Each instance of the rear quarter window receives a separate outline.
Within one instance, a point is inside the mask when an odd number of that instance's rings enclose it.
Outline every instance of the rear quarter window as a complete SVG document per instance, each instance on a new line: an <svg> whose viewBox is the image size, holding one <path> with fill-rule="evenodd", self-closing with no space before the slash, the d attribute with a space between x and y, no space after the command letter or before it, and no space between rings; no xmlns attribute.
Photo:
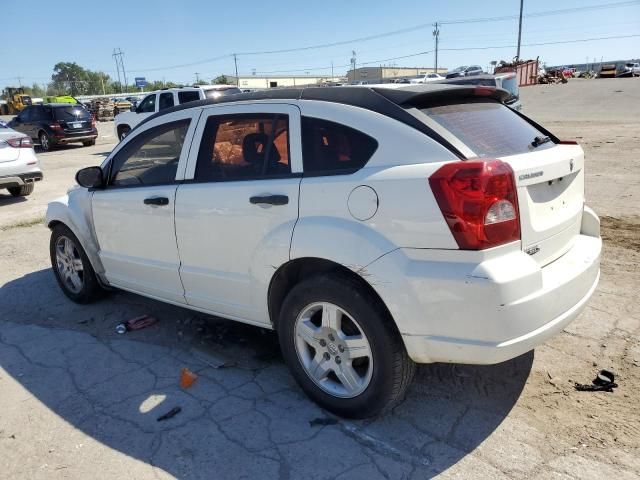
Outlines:
<svg viewBox="0 0 640 480"><path fill-rule="evenodd" d="M505 106L497 102L487 101L483 102L464 103L435 106L422 109L424 113L455 136L481 158L492 158L520 154L550 148L556 145L552 142L543 143L535 148L532 144L535 138L546 135Z"/></svg>
<svg viewBox="0 0 640 480"><path fill-rule="evenodd" d="M182 92L178 92L178 99L180 104L182 104L195 101L200 100L200 95L198 91L180 91Z"/></svg>

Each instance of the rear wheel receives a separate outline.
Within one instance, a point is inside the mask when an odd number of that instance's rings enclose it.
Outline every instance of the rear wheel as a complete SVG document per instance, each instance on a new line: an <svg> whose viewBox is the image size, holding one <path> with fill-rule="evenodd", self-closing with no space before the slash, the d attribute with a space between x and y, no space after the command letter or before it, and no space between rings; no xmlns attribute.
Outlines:
<svg viewBox="0 0 640 480"><path fill-rule="evenodd" d="M85 252L77 238L69 228L61 224L54 227L50 241L50 255L52 267L58 283L64 294L74 302L84 304L95 301L104 291L99 284L92 266Z"/></svg>
<svg viewBox="0 0 640 480"><path fill-rule="evenodd" d="M14 197L27 196L33 192L34 188L34 184L35 183L31 182L17 187L12 187L8 188L9 193Z"/></svg>
<svg viewBox="0 0 640 480"><path fill-rule="evenodd" d="M296 285L285 299L278 324L278 334L283 355L296 380L308 396L324 408L338 415L353 418L363 418L375 415L391 408L402 400L413 375L415 365L408 356L399 335L383 305L358 282L348 276L332 274L318 276Z"/></svg>
<svg viewBox="0 0 640 480"><path fill-rule="evenodd" d="M131 128L125 125L124 126L120 126L118 129L118 136L120 141L121 141L128 135L131 130Z"/></svg>
<svg viewBox="0 0 640 480"><path fill-rule="evenodd" d="M93 146L96 144L96 140L94 138L93 140L85 141L82 142L84 147Z"/></svg>
<svg viewBox="0 0 640 480"><path fill-rule="evenodd" d="M38 136L40 144L41 149L44 151L50 151L52 147L50 139L46 132L40 132L39 136Z"/></svg>

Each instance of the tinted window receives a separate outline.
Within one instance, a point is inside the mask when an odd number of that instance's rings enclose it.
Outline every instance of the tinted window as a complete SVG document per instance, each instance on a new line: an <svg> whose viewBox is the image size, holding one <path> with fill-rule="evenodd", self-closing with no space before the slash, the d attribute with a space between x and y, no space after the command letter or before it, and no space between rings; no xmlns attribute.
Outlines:
<svg viewBox="0 0 640 480"><path fill-rule="evenodd" d="M150 113L155 112L155 103L156 95L154 94L146 97L140 104L137 109L138 112L145 113Z"/></svg>
<svg viewBox="0 0 640 480"><path fill-rule="evenodd" d="M22 122L26 122L31 121L33 113L34 107L26 107L17 117L18 120Z"/></svg>
<svg viewBox="0 0 640 480"><path fill-rule="evenodd" d="M535 149L531 144L535 136L545 136L534 127L507 107L497 102L475 102L431 107L421 110L426 114L449 131L475 152L478 157L487 157L492 158L517 154L553 147L553 142L544 143Z"/></svg>
<svg viewBox="0 0 640 480"><path fill-rule="evenodd" d="M167 92L160 94L159 101L159 110L162 110L168 108L175 106L174 105L173 93L171 92Z"/></svg>
<svg viewBox="0 0 640 480"><path fill-rule="evenodd" d="M32 118L33 121L46 121L51 120L52 115L51 108L49 107L35 107L33 111Z"/></svg>
<svg viewBox="0 0 640 480"><path fill-rule="evenodd" d="M378 146L377 140L359 131L341 124L310 117L302 117L302 138L304 173L342 174L352 173L364 166L374 153Z"/></svg>
<svg viewBox="0 0 640 480"><path fill-rule="evenodd" d="M200 99L200 95L198 91L180 91L182 92L178 92L178 97L180 105L181 104L199 100Z"/></svg>
<svg viewBox="0 0 640 480"><path fill-rule="evenodd" d="M234 115L208 118L199 152L195 180L202 181L239 180L291 174L289 160L288 117L284 115L259 114L255 115Z"/></svg>
<svg viewBox="0 0 640 480"><path fill-rule="evenodd" d="M90 113L83 107L74 105L72 106L57 107L53 108L55 118L58 120L70 121L79 120L86 120L90 119Z"/></svg>
<svg viewBox="0 0 640 480"><path fill-rule="evenodd" d="M181 120L150 129L130 141L114 158L110 185L122 186L159 184L165 184L174 182L178 164L184 141L189 126L190 120Z"/></svg>
<svg viewBox="0 0 640 480"><path fill-rule="evenodd" d="M228 87L230 88L213 89L205 90L205 98L216 98L225 95L241 93L243 92L237 87Z"/></svg>

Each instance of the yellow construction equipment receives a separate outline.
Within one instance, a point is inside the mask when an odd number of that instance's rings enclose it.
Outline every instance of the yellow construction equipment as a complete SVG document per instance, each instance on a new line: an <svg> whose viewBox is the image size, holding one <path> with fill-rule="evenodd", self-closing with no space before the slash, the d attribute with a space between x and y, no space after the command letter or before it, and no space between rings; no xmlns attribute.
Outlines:
<svg viewBox="0 0 640 480"><path fill-rule="evenodd" d="M23 88L8 87L3 90L3 96L6 102L0 105L2 115L13 115L17 114L27 106L32 105L32 101L30 96L25 94Z"/></svg>

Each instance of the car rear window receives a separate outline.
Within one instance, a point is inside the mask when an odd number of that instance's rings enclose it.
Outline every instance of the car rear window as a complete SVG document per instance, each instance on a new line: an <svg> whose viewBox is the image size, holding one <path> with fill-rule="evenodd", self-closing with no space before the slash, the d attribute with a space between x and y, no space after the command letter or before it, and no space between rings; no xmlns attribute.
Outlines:
<svg viewBox="0 0 640 480"><path fill-rule="evenodd" d="M66 121L71 120L85 120L90 118L90 114L85 108L77 106L66 106L64 107L58 107L54 108L54 115L57 120L62 120Z"/></svg>
<svg viewBox="0 0 640 480"><path fill-rule="evenodd" d="M531 144L536 137L545 137L545 135L509 108L497 102L478 102L442 105L421 109L424 113L455 136L474 152L479 157L485 157L492 158L520 154L554 147L555 143L547 142L535 147Z"/></svg>

